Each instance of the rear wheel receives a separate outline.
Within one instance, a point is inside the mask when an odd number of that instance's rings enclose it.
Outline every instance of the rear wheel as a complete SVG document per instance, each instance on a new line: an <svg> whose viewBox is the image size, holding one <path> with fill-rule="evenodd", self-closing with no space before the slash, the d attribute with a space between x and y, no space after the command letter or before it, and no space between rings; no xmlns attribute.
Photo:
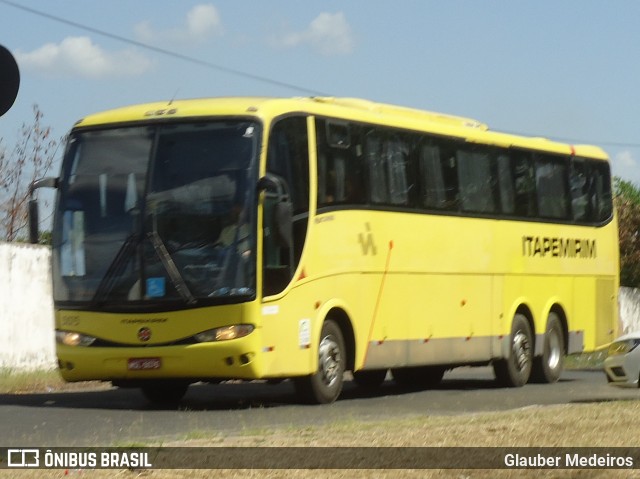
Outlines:
<svg viewBox="0 0 640 479"><path fill-rule="evenodd" d="M344 374L346 362L346 352L342 332L335 321L329 319L324 322L321 332L318 348L318 370L312 375L295 379L294 383L299 396L306 402L318 404L330 403L336 400L342 391Z"/></svg>
<svg viewBox="0 0 640 479"><path fill-rule="evenodd" d="M550 312L547 322L547 326L544 337L544 346L543 355L534 359L532 374L531 378L534 382L545 383L552 383L558 381L563 369L563 362L565 353L564 342L564 334L562 324L558 315L554 312Z"/></svg>
<svg viewBox="0 0 640 479"><path fill-rule="evenodd" d="M516 314L514 317L510 337L510 345L508 357L497 361L493 365L497 382L508 387L520 387L527 383L531 374L533 358L533 344L531 328L527 319L523 314Z"/></svg>

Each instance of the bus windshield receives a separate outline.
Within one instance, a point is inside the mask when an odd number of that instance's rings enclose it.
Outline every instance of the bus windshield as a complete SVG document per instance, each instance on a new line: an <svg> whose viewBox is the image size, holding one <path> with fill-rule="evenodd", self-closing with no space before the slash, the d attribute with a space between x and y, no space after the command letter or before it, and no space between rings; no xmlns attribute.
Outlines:
<svg viewBox="0 0 640 479"><path fill-rule="evenodd" d="M200 123L126 127L74 132L70 138L60 184L60 194L54 227L56 240L53 246L54 299L65 304L99 309L157 305L164 308L172 301L178 307L248 300L255 296L255 198L260 125L242 120L220 120Z"/></svg>

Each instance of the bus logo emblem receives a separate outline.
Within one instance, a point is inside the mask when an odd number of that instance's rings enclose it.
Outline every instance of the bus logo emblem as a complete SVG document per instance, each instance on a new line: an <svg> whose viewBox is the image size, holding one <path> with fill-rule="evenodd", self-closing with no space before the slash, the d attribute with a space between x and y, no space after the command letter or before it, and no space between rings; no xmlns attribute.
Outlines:
<svg viewBox="0 0 640 479"><path fill-rule="evenodd" d="M137 335L138 339L142 342L146 342L150 340L152 333L150 329L146 327L142 327L138 332Z"/></svg>
<svg viewBox="0 0 640 479"><path fill-rule="evenodd" d="M367 221L365 224L366 233L358 233L358 240L361 244L362 250L363 255L368 255L370 250L374 256L377 254L377 249L374 240L373 235L371 231L370 225Z"/></svg>

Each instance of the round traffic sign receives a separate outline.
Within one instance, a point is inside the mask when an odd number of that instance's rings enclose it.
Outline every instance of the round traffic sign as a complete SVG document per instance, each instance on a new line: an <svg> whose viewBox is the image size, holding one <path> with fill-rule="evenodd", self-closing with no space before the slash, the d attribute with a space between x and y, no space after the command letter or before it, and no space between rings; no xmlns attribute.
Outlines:
<svg viewBox="0 0 640 479"><path fill-rule="evenodd" d="M17 96L20 80L20 76L18 66L12 54L4 47L0 44L0 116L4 115L12 106Z"/></svg>

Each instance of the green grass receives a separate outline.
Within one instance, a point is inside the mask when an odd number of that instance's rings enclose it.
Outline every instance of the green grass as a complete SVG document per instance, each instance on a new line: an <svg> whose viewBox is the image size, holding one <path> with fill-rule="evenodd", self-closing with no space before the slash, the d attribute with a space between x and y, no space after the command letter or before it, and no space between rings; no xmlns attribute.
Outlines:
<svg viewBox="0 0 640 479"><path fill-rule="evenodd" d="M565 369L572 370L602 370L604 361L607 356L607 349L588 353L576 354L570 355L565 358Z"/></svg>
<svg viewBox="0 0 640 479"><path fill-rule="evenodd" d="M0 392L4 393L37 392L44 392L61 386L63 382L56 370L17 371L9 368L2 368L0 371Z"/></svg>
<svg viewBox="0 0 640 479"><path fill-rule="evenodd" d="M95 389L105 389L111 386L109 383L105 383L94 381L89 382L67 383L60 376L57 370L43 370L23 371L10 368L0 368L0 394L22 394L43 393L73 391Z"/></svg>

